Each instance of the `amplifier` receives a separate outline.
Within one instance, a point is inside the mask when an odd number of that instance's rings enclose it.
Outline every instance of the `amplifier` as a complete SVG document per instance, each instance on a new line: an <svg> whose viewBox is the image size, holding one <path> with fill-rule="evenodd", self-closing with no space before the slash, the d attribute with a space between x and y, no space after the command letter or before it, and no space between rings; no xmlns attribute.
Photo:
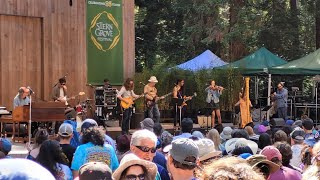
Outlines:
<svg viewBox="0 0 320 180"><path fill-rule="evenodd" d="M198 120L198 123L201 128L206 127L211 127L211 116L197 116Z"/></svg>
<svg viewBox="0 0 320 180"><path fill-rule="evenodd" d="M272 118L270 121L270 125L273 127L281 127L285 126L285 120L282 118Z"/></svg>
<svg viewBox="0 0 320 180"><path fill-rule="evenodd" d="M108 88L110 89L105 89L104 94L104 105L108 107L116 107L117 105L117 89L113 88Z"/></svg>

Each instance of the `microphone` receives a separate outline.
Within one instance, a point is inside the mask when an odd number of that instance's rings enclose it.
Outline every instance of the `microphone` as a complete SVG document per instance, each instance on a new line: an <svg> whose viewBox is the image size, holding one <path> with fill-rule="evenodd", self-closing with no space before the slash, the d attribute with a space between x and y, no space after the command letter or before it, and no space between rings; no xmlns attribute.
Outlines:
<svg viewBox="0 0 320 180"><path fill-rule="evenodd" d="M28 88L30 92L30 96L32 94L36 94L35 93L31 88L30 86L27 86L27 90Z"/></svg>
<svg viewBox="0 0 320 180"><path fill-rule="evenodd" d="M95 87L91 84L87 84L87 86L91 86L89 87L93 88Z"/></svg>
<svg viewBox="0 0 320 180"><path fill-rule="evenodd" d="M144 83L140 81L139 83L143 85L147 85L145 84Z"/></svg>
<svg viewBox="0 0 320 180"><path fill-rule="evenodd" d="M65 79L68 75L68 74L67 72L64 77Z"/></svg>

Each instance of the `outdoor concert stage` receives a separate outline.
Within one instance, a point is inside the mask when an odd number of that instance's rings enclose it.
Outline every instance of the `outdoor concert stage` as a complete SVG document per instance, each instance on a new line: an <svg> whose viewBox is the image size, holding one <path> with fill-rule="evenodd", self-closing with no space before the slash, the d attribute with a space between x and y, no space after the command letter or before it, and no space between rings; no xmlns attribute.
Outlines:
<svg viewBox="0 0 320 180"><path fill-rule="evenodd" d="M24 158L26 157L28 152L26 148L25 147L25 143L20 142L16 142L14 143L13 143L11 152L9 153L12 157L19 158ZM107 127L108 134L114 139L115 139L115 137L121 134L121 128L119 127ZM161 123L163 128L173 134L174 132L174 128L172 123ZM200 127L200 125L198 124L194 124L193 126L194 130L199 130L203 133L205 133L207 131L207 127ZM223 126L233 126L233 124L231 123L223 123ZM139 129L132 129L128 132L132 133Z"/></svg>

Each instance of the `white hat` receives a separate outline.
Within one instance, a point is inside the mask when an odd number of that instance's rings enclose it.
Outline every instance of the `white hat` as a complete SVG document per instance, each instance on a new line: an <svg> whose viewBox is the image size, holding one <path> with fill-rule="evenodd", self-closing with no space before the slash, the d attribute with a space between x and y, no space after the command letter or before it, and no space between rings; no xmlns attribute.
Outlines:
<svg viewBox="0 0 320 180"><path fill-rule="evenodd" d="M228 140L225 145L225 148L227 153L231 153L236 147L242 147L247 146L252 150L253 154L256 154L258 149L258 145L254 141L248 140L244 138L233 138L229 140Z"/></svg>
<svg viewBox="0 0 320 180"><path fill-rule="evenodd" d="M226 141L232 138L232 134L231 136L233 130L232 129L231 127L224 127L222 133L221 131L220 138L224 141Z"/></svg>
<svg viewBox="0 0 320 180"><path fill-rule="evenodd" d="M147 170L147 174L148 178L145 178L151 180L155 179L157 171L157 166L152 162L141 159L135 155L131 153L126 155L122 158L122 159L118 168L114 171L113 176L112 174L113 179L118 180L120 179L123 172L125 170L129 167L135 165L140 165L144 166Z"/></svg>
<svg viewBox="0 0 320 180"><path fill-rule="evenodd" d="M73 128L71 124L67 123L62 123L59 128L59 130L58 134L63 137L70 137L73 133Z"/></svg>
<svg viewBox="0 0 320 180"><path fill-rule="evenodd" d="M202 161L206 160L210 158L212 158L216 156L221 155L222 152L220 151L215 150L215 146L213 141L209 139L205 138L201 139L196 141L195 142L199 149L199 160Z"/></svg>
<svg viewBox="0 0 320 180"><path fill-rule="evenodd" d="M149 82L158 83L158 81L156 77L155 76L151 76L149 80L148 79Z"/></svg>

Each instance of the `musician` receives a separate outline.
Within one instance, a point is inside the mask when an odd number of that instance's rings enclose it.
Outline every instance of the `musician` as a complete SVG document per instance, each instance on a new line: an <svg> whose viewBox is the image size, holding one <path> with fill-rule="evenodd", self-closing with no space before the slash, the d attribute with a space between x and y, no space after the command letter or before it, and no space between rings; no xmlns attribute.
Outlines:
<svg viewBox="0 0 320 180"><path fill-rule="evenodd" d="M211 118L211 124L213 128L215 125L215 115L217 115L218 120L218 124L220 124L222 123L220 110L219 101L220 96L222 93L224 89L222 86L218 86L216 85L214 80L213 80L209 82L210 86L209 86L204 90L207 92L207 96L206 101L208 104L211 109L212 107Z"/></svg>
<svg viewBox="0 0 320 180"><path fill-rule="evenodd" d="M54 101L66 102L67 91L66 80L65 78L61 78L60 77L59 82L53 89L53 93L52 97Z"/></svg>
<svg viewBox="0 0 320 180"><path fill-rule="evenodd" d="M155 86L158 81L156 77L152 75L148 81L149 83L144 87L144 91L146 103L148 113L148 117L154 119L156 123L159 123L160 117L160 112L158 106L159 105L155 102L157 99L161 99L163 97L158 97L157 94L157 89Z"/></svg>
<svg viewBox="0 0 320 180"><path fill-rule="evenodd" d="M18 91L18 93L15 97L13 101L13 109L14 109L19 106L21 106L28 105L30 102L30 100L28 96L30 95L30 90L28 88L24 87L20 87Z"/></svg>
<svg viewBox="0 0 320 180"><path fill-rule="evenodd" d="M282 118L286 120L287 116L287 105L288 95L288 91L285 87L284 89L284 84L283 82L279 82L277 86L277 91L272 94L271 97L273 100L274 101L276 102L277 108L276 107L277 113L279 118Z"/></svg>
<svg viewBox="0 0 320 180"><path fill-rule="evenodd" d="M129 98L136 99L140 97L140 96L135 94L133 90L134 90L134 83L132 79L131 78L127 78L117 95L118 99L128 104L130 103L128 99L125 98ZM131 120L132 112L133 109L132 104L129 107L129 108L124 109L123 114L123 118L121 127L122 131L122 134L129 134L129 124Z"/></svg>
<svg viewBox="0 0 320 180"><path fill-rule="evenodd" d="M247 98L246 93L242 91L242 92L239 93L239 101L234 105L236 106L240 106L241 120L241 122L240 127L243 128L248 124L252 122L252 117L250 111L250 109L252 106L250 99Z"/></svg>
<svg viewBox="0 0 320 180"><path fill-rule="evenodd" d="M104 89L107 89L112 88L111 84L109 83L109 79L105 78L107 79L104 79Z"/></svg>

